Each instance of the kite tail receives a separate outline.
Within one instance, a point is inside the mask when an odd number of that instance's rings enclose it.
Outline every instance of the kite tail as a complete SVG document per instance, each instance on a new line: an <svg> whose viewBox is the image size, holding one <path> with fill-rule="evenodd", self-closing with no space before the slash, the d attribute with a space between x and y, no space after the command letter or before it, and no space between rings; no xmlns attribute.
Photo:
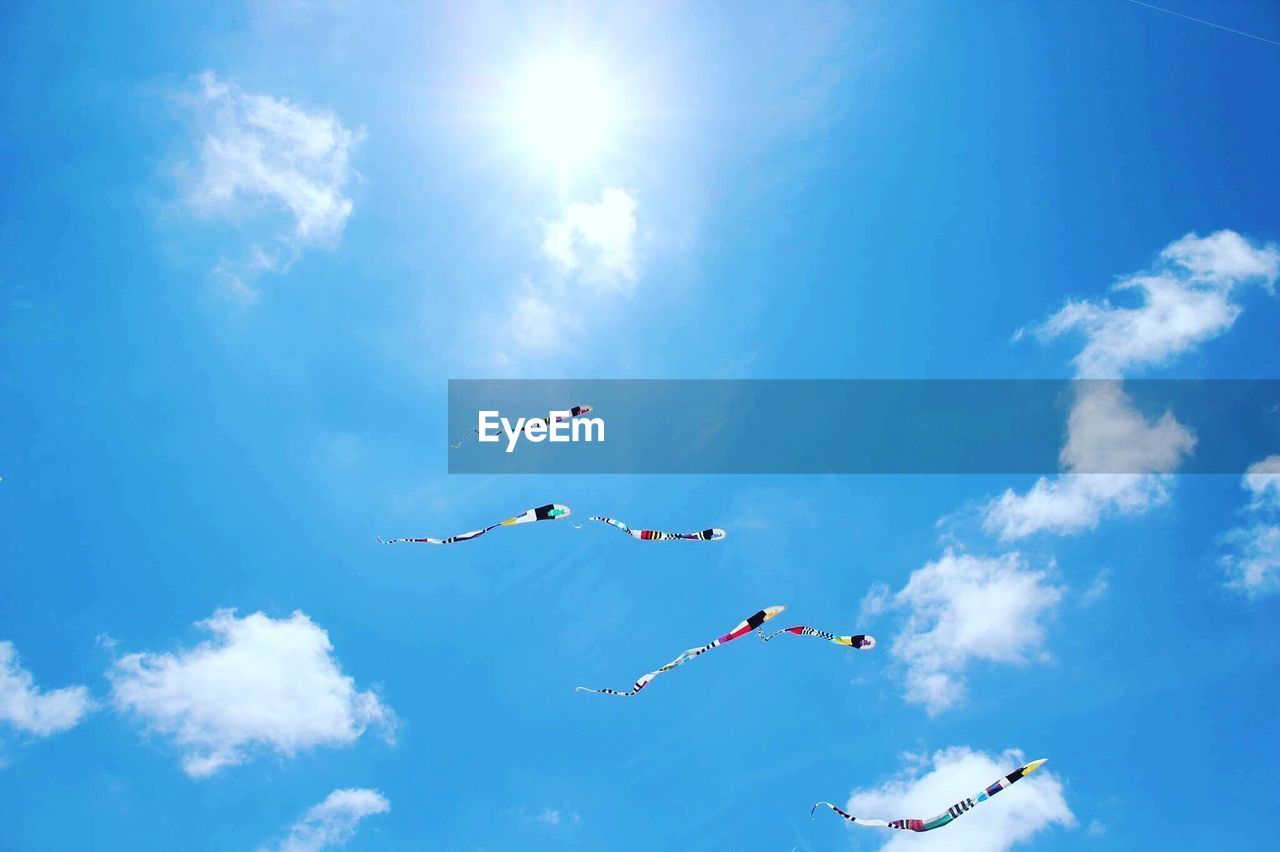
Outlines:
<svg viewBox="0 0 1280 852"><path fill-rule="evenodd" d="M630 527L624 522L615 519L602 516L592 516L590 520L604 523L614 527L629 535L634 535Z"/></svg>
<svg viewBox="0 0 1280 852"><path fill-rule="evenodd" d="M630 697L636 695L642 687L623 692L607 688L594 689L582 686L577 686L574 691L596 694L601 694L612 695L622 697Z"/></svg>
<svg viewBox="0 0 1280 852"><path fill-rule="evenodd" d="M918 823L919 821L898 820L893 822L860 818L854 816L832 803L820 800L811 807L811 819L819 806L826 806L840 816L852 823L865 826L897 828L906 828L906 825L896 825L895 823L904 823L909 822Z"/></svg>
<svg viewBox="0 0 1280 852"><path fill-rule="evenodd" d="M811 809L811 820L815 813L818 806L825 806L846 819L852 822L858 821L854 817L834 804L826 801L819 801L814 804Z"/></svg>
<svg viewBox="0 0 1280 852"><path fill-rule="evenodd" d="M598 694L604 694L622 697L630 697L636 695L654 679L666 669L647 673L636 681L631 690L624 692L606 688L596 689L581 686L576 687L576 691Z"/></svg>
<svg viewBox="0 0 1280 852"><path fill-rule="evenodd" d="M636 539L647 541L673 541L677 540L694 541L718 541L726 537L725 531L718 528L711 528L693 533L677 533L648 529L636 529L619 520L602 516L592 516L591 520L604 523L614 527Z"/></svg>
<svg viewBox="0 0 1280 852"><path fill-rule="evenodd" d="M428 537L426 538L398 538L385 540L377 536L377 542L383 544L408 543L417 543L440 544L447 543L442 540Z"/></svg>
<svg viewBox="0 0 1280 852"><path fill-rule="evenodd" d="M860 650L866 650L874 648L877 644L875 638L867 634L855 634L851 636L839 636L829 632L806 626L793 626L775 632L766 637L760 629L756 630L766 643L782 633L789 633L799 636L811 636L823 639L836 644Z"/></svg>
<svg viewBox="0 0 1280 852"><path fill-rule="evenodd" d="M479 431L477 427L473 427L467 431L457 443L450 444L450 449L456 449L462 446L470 435L474 434L478 435Z"/></svg>

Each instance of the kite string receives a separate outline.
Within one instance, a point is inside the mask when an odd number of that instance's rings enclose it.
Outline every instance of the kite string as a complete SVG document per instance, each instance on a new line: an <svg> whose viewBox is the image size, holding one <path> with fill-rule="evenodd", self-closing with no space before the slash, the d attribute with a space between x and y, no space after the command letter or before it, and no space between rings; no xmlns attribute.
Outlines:
<svg viewBox="0 0 1280 852"><path fill-rule="evenodd" d="M1244 37L1280 47L1280 42L1242 31L1206 20L1172 10L1164 8L1139 0L1127 0L1127 2L1160 12L1221 30Z"/></svg>

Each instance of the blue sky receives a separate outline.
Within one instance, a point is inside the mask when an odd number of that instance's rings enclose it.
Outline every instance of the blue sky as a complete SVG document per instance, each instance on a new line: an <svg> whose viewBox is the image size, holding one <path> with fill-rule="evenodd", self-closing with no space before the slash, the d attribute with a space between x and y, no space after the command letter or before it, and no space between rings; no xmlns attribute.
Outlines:
<svg viewBox="0 0 1280 852"><path fill-rule="evenodd" d="M874 849L954 843L973 849L1266 848L1278 825L1267 760L1278 744L1275 627L1280 575L1280 459L1262 460L1249 476L1176 476L1194 446L1178 424L1142 420L1123 397L1079 400L1080 428L1064 429L1064 465L1093 453L1132 452L1163 475L1132 477L447 476L448 378L997 378L1094 376L1273 378L1279 348L1276 270L1280 48L1119 0L1025 4L503 4L486 7L257 0L208 9L150 4L5 4L0 62L0 531L0 849ZM843 651L806 639L737 642L664 677L630 702L574 693L577 684L619 687L767 605L786 604L785 621L880 637L874 652ZM608 529L539 523L450 548L378 548L375 535L451 535L550 501L660 529L727 528L723 543L643 545ZM881 817L927 817L987 784L1019 758L1051 757L1047 768L939 834L889 837L807 809L823 798ZM606 83L582 136L539 137L526 85L559 59ZM1166 0L1167 8L1279 40L1280 13L1265 3Z"/></svg>

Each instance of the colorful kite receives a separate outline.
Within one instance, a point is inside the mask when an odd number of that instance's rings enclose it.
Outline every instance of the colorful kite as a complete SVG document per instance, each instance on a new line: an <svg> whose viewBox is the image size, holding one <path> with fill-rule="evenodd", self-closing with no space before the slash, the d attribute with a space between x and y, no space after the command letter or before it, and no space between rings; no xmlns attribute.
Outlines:
<svg viewBox="0 0 1280 852"><path fill-rule="evenodd" d="M818 806L824 805L851 822L860 825L875 827L883 827L921 832L933 830L947 825L980 803L985 801L1032 772L1046 762L1047 758L1033 761L1019 768L988 786L985 790L950 807L947 811L927 820L913 819L901 819L889 821L859 818L853 816L830 802L821 801L816 803L811 810L811 816Z"/></svg>
<svg viewBox="0 0 1280 852"><path fill-rule="evenodd" d="M766 636L761 629L756 629L763 641L767 642L783 633L788 633L800 636L815 636L839 645L850 647L860 650L871 650L877 645L874 637L866 634L857 634L850 636L840 636L806 626L795 626L783 629Z"/></svg>
<svg viewBox="0 0 1280 852"><path fill-rule="evenodd" d="M571 512L569 507L558 504L549 504L544 506L529 510L511 518L478 530L467 532L442 539L428 537L420 538L402 538L387 540L377 539L381 544L392 544L400 542L423 543L441 545L472 540L500 526L509 526L547 520L555 520L569 516Z"/></svg>
<svg viewBox="0 0 1280 852"><path fill-rule="evenodd" d="M725 539L726 533L723 529L713 528L693 533L673 533L655 530L643 529L633 529L623 522L615 519L601 516L594 516L591 520L605 523L618 529L639 540L652 541L686 540L699 541L716 541Z"/></svg>
<svg viewBox="0 0 1280 852"><path fill-rule="evenodd" d="M524 428L536 424L550 425L550 423L575 418L590 413L593 409L588 405L579 405L568 409L568 417L542 418L526 421ZM470 428L457 443L450 445L451 449L456 449L462 446L466 439L473 434L479 435L479 426Z"/></svg>
<svg viewBox="0 0 1280 852"><path fill-rule="evenodd" d="M622 692L610 689L594 689L578 686L577 691L628 697L635 695L659 675L687 662L709 650L745 635L756 629L762 624L782 612L784 606L771 606L752 615L737 625L733 630L705 645L685 651L674 660L658 669L640 677L630 691Z"/></svg>

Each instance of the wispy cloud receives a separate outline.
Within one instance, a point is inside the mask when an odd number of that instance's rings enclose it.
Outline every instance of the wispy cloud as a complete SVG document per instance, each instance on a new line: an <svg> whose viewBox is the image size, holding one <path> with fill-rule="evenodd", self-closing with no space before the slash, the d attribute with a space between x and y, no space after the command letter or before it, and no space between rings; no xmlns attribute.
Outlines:
<svg viewBox="0 0 1280 852"><path fill-rule="evenodd" d="M1070 301L1035 330L1042 339L1051 339L1073 332L1083 334L1086 343L1072 362L1081 378L1117 378L1133 370L1163 364L1228 330L1243 309L1232 298L1238 285L1256 281L1271 289L1280 273L1280 248L1273 244L1255 245L1234 231L1222 230L1203 238L1191 233L1164 248L1154 269L1122 278L1112 289L1121 295L1136 294L1140 303L1131 307L1114 306L1110 301Z"/></svg>
<svg viewBox="0 0 1280 852"><path fill-rule="evenodd" d="M863 601L863 613L870 614L889 609L906 611L906 624L891 643L890 652L906 664L906 700L924 705L929 715L935 715L955 705L965 695L965 670L971 661L1023 664L1043 656L1044 619L1054 610L1065 590L1049 582L1048 572L1030 568L1018 552L994 557L981 557L947 550L942 557L913 572L904 587L890 598L885 590L875 590Z"/></svg>
<svg viewBox="0 0 1280 852"><path fill-rule="evenodd" d="M522 807L510 812L519 822L525 825L538 827L546 831L561 830L576 827L581 824L581 816L576 810L546 806L539 810L530 809Z"/></svg>
<svg viewBox="0 0 1280 852"><path fill-rule="evenodd" d="M1006 541L1044 532L1066 535L1094 528L1106 513L1137 514L1168 501L1171 480L1167 473L1174 470L1195 445L1195 437L1168 412L1153 422L1144 418L1118 383L1106 382L1077 385L1076 399L1068 421L1068 436L1059 459L1069 473L1059 477L1040 477L1028 492L1020 494L1010 489L984 507L984 527ZM1149 471L1145 473L1101 472L1125 471Z"/></svg>
<svg viewBox="0 0 1280 852"><path fill-rule="evenodd" d="M261 272L285 270L305 247L334 245L340 237L354 206L345 188L354 175L350 158L364 131L348 129L331 111L305 109L285 99L250 93L208 71L196 77L195 90L186 97L200 139L194 162L187 167L186 204L196 215L224 217L237 223L254 222L253 234L243 256L219 261L214 271L242 301L255 292L249 282Z"/></svg>
<svg viewBox="0 0 1280 852"><path fill-rule="evenodd" d="M1253 463L1247 469L1241 484L1251 495L1251 509L1280 509L1280 454L1275 454Z"/></svg>
<svg viewBox="0 0 1280 852"><path fill-rule="evenodd" d="M1241 486L1251 495L1244 511L1253 518L1250 523L1234 528L1223 537L1223 542L1231 550L1218 560L1227 576L1226 586L1251 598L1280 593L1280 455L1272 455L1250 465L1241 481Z"/></svg>
<svg viewBox="0 0 1280 852"><path fill-rule="evenodd" d="M1091 606L1103 600L1109 593L1110 589L1109 572L1106 568L1098 572L1091 583L1079 596L1078 601L1080 605L1086 607Z"/></svg>
<svg viewBox="0 0 1280 852"><path fill-rule="evenodd" d="M636 202L630 193L618 188L605 188L597 202L570 202L551 220L543 223L542 254L551 267L543 276L525 276L511 298L501 327L505 340L517 345L523 352L537 354L557 353L568 349L571 342L582 339L588 314L598 318L608 314L609 299L632 291L638 279ZM499 348L498 366L509 366L514 358L506 348Z"/></svg>
<svg viewBox="0 0 1280 852"><path fill-rule="evenodd" d="M968 852L1005 852L1051 827L1073 828L1077 821L1066 801L1062 782L1049 769L1041 769L969 812L941 831L918 835L905 832L883 832L882 850L889 852L928 849L962 849ZM900 817L927 818L940 812L959 799L979 791L1027 760L1019 750L1008 750L997 756L960 746L938 751L925 760L911 760L901 772L878 787L854 790L845 806L849 813L870 818Z"/></svg>
<svg viewBox="0 0 1280 852"><path fill-rule="evenodd" d="M612 288L622 288L635 282L637 275L635 251L636 219L636 201L628 192L616 188L603 189L600 200L594 203L575 202L568 205L558 219L545 224L545 236L542 248L546 256L561 269L581 276L584 283Z"/></svg>
<svg viewBox="0 0 1280 852"><path fill-rule="evenodd" d="M20 732L37 736L47 736L75 727L94 707L85 686L73 686L44 691L37 686L31 673L21 666L15 646L10 641L0 641L0 722Z"/></svg>
<svg viewBox="0 0 1280 852"><path fill-rule="evenodd" d="M551 826L559 826L563 824L572 825L578 825L581 821L578 812L564 812L558 809L547 807L535 817L536 821L544 825Z"/></svg>
<svg viewBox="0 0 1280 852"><path fill-rule="evenodd" d="M565 348L576 336L581 324L575 312L557 304L565 297L557 294L556 290L540 290L526 279L514 300L505 327L508 337L523 349L536 352L556 352Z"/></svg>
<svg viewBox="0 0 1280 852"><path fill-rule="evenodd" d="M1119 378L1128 371L1163 365L1231 328L1242 309L1233 298L1237 286L1256 281L1271 289L1280 271L1280 252L1274 244L1254 245L1234 231L1223 230L1202 238L1190 233L1163 249L1154 268L1122 279L1114 288L1118 293L1137 293L1140 303L1131 307L1116 306L1106 300L1070 302L1034 330L1044 340L1075 332L1084 335L1085 345L1072 361L1080 379ZM1068 437L1059 457L1067 476L1040 478L1025 495L1009 490L984 508L984 526L1007 541L1039 533L1072 534L1095 527L1106 513L1137 514L1168 501L1171 481L1168 476L1194 448L1195 437L1168 412L1151 422L1142 416L1118 382L1080 384L1068 424Z"/></svg>
<svg viewBox="0 0 1280 852"><path fill-rule="evenodd" d="M309 747L348 745L372 726L389 732L395 717L373 692L357 690L353 679L341 671L327 633L300 611L285 619L273 619L260 612L238 619L233 610L220 610L196 625L214 637L192 649L165 653L133 653L117 659L108 673L117 709L135 715L153 730L172 739L183 752L183 769L193 777L209 776L225 767L243 762L256 748L267 748L287 757Z"/></svg>
<svg viewBox="0 0 1280 852"><path fill-rule="evenodd" d="M336 789L320 803L310 808L289 830L287 837L278 845L271 848L280 852L315 852L344 845L353 837L360 823L368 817L389 812L390 804L386 797L376 790L364 788Z"/></svg>

